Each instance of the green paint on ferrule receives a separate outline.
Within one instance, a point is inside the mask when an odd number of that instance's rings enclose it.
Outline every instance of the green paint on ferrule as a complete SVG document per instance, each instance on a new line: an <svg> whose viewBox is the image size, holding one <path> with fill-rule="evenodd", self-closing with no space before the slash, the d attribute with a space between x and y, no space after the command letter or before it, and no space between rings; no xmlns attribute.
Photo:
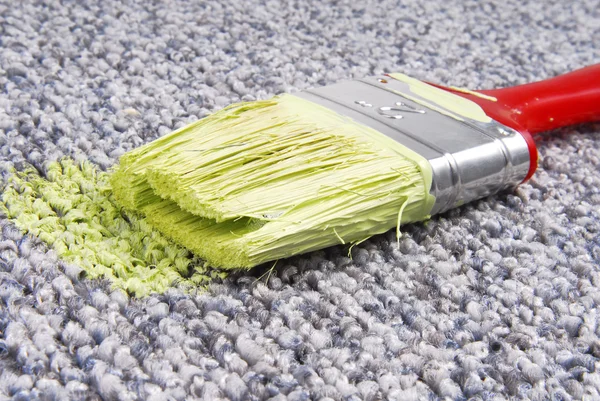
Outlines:
<svg viewBox="0 0 600 401"><path fill-rule="evenodd" d="M117 201L126 208L144 214L152 225L214 266L226 268L244 268L342 243L352 243L386 231L402 223L425 220L429 217L435 198L429 194L433 174L428 161L385 135L319 105L291 95L284 95L268 100L234 105L124 155L111 180Z"/></svg>
<svg viewBox="0 0 600 401"><path fill-rule="evenodd" d="M163 292L172 285L177 284L190 289L207 284L214 278L223 278L226 273L204 266L203 262L183 247L174 243L154 228L143 218L133 213L126 212L114 200L108 174L97 170L91 163L78 164L68 158L48 165L45 179L33 169L20 172L16 171L8 178L3 189L2 206L6 215L22 231L36 236L53 248L63 260L81 267L89 278L108 278L115 287L122 288L137 296L143 296L153 292Z"/></svg>

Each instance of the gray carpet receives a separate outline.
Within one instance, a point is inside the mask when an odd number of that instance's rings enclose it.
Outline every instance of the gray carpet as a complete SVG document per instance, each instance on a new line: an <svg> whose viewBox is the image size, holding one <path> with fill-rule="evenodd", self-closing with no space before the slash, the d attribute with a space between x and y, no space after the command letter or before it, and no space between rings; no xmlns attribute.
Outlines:
<svg viewBox="0 0 600 401"><path fill-rule="evenodd" d="M591 124L552 132L540 141L541 166L532 181L513 192L497 195L436 217L428 223L405 226L399 250L392 231L354 247L352 261L341 246L282 261L269 280L256 281L261 269L213 284L207 292L189 296L175 288L164 294L137 300L103 282L81 279L38 239L23 235L3 218L0 251L0 399L95 400L271 399L396 400L500 400L509 398L543 400L600 399L600 327L600 126ZM1 0L0 5L0 158L5 177L11 166L21 169L25 161L41 169L43 162L65 156L90 160L106 170L122 153L229 104L386 71L401 71L421 79L474 88L512 85L548 77L600 61L600 4L597 0L567 1L417 1L330 1L147 1Z"/></svg>

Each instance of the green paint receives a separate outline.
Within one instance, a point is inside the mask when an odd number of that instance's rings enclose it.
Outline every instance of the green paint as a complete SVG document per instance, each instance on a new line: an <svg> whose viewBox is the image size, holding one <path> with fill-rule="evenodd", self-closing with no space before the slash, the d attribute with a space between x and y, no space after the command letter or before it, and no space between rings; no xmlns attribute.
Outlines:
<svg viewBox="0 0 600 401"><path fill-rule="evenodd" d="M351 243L388 230L402 223L427 219L435 200L430 194L432 175L428 161L384 135L318 105L291 95L283 95L270 100L234 105L124 155L111 180L117 201L127 208L145 214L152 225L213 265L226 268L248 267L344 242Z"/></svg>
<svg viewBox="0 0 600 401"><path fill-rule="evenodd" d="M401 73L388 74L390 77L403 82L409 85L411 91L419 96L419 98L403 92L397 92L401 95L424 106L449 116L460 121L464 121L462 117L485 123L491 122L492 120L477 103L426 83ZM486 95L476 94L482 97Z"/></svg>
<svg viewBox="0 0 600 401"><path fill-rule="evenodd" d="M235 105L126 154L114 174L100 172L90 163L77 164L69 159L49 164L44 178L33 169L13 173L6 181L2 196L4 213L22 230L38 237L51 246L65 261L82 267L89 278L108 278L113 284L138 296L164 291L175 283L193 289L226 274L207 267L244 268L341 243L356 243L403 223L427 219L435 200L429 193L432 175L428 161L382 134L315 104L290 95L284 95L271 100ZM118 203L130 210L126 213Z"/></svg>
<svg viewBox="0 0 600 401"><path fill-rule="evenodd" d="M45 179L32 169L22 172L13 172L6 182L2 196L4 213L23 231L38 237L52 247L63 260L82 267L89 278L108 278L114 286L122 288L140 297L153 292L163 292L172 285L176 283L188 288L196 288L217 277L224 277L224 273L203 266L202 262L183 247L174 244L162 234L150 226L145 219L124 211L115 203L109 183L109 174L99 171L90 163L78 164L66 158L60 162L49 164Z"/></svg>

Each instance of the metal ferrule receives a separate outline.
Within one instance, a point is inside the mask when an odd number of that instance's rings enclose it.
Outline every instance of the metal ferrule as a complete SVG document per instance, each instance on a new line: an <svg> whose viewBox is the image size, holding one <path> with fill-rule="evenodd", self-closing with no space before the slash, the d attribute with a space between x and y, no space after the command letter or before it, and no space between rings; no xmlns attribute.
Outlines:
<svg viewBox="0 0 600 401"><path fill-rule="evenodd" d="M461 116L460 120L442 113L436 104L437 110L423 106L423 102L416 102L401 95L405 94L414 99L419 99L419 95L413 92L408 84L386 76L377 76L355 81L348 81L295 94L300 97L324 106L381 132L421 155L431 163L433 177L431 194L437 198L431 214L436 214L508 188L513 188L524 180L528 172L530 164L529 150L523 137L516 131L495 121L483 123Z"/></svg>

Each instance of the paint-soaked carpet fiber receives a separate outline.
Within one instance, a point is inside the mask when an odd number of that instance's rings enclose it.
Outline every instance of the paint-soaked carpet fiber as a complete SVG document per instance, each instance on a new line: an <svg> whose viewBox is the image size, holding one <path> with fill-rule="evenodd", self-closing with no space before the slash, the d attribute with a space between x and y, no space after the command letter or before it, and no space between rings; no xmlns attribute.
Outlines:
<svg viewBox="0 0 600 401"><path fill-rule="evenodd" d="M279 262L274 272L256 281L265 269L227 278L194 295L175 287L162 294L139 299L111 288L107 281L83 277L77 263L68 262L36 236L24 236L8 218L1 218L0 267L0 399L94 400L273 399L277 400L482 399L524 398L542 400L600 399L599 357L600 243L600 125L586 125L552 133L540 142L541 164L535 178L515 192L490 197L420 224L406 226L397 250L393 232L373 238L353 248L351 260L342 246ZM512 85L548 77L600 61L600 4L596 1L460 1L447 3L410 0L400 2L308 1L82 1L1 0L0 5L0 162L4 181L30 164L46 175L48 163L64 156L91 162L104 171L114 165L121 154L230 103L386 71L401 71L422 79L473 88Z"/></svg>

